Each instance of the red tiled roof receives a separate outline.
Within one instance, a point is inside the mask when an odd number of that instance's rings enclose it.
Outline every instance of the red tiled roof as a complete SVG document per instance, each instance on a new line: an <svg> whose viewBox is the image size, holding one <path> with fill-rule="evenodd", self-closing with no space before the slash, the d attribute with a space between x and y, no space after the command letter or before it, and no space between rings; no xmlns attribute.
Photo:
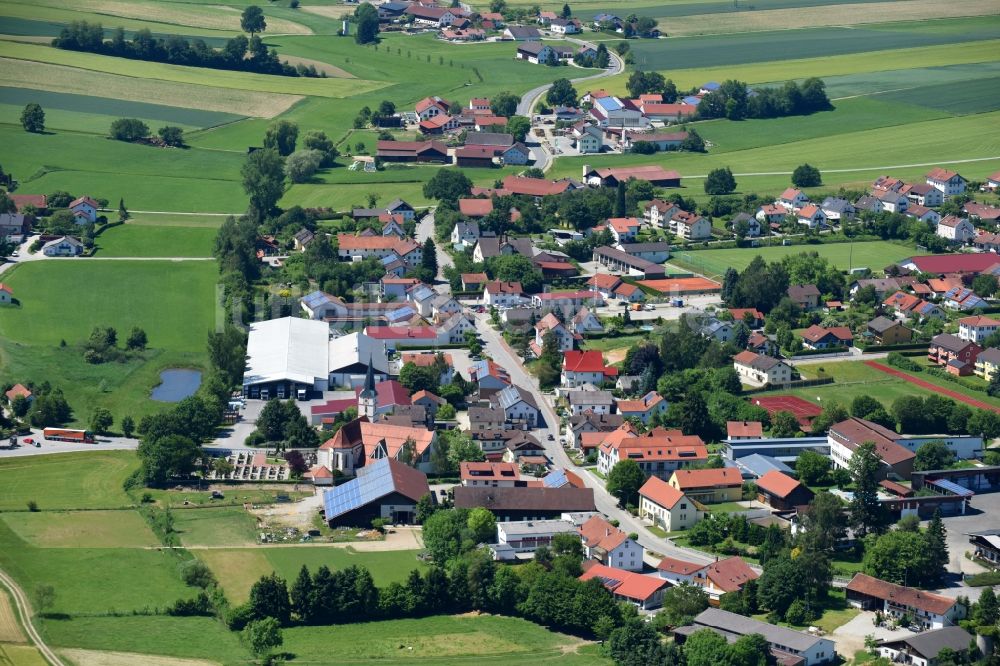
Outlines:
<svg viewBox="0 0 1000 666"><path fill-rule="evenodd" d="M11 401L17 397L20 396L27 398L31 397L32 393L28 388L19 383L18 383L5 393L6 398Z"/></svg>
<svg viewBox="0 0 1000 666"><path fill-rule="evenodd" d="M99 206L98 202L88 196L82 196L72 201L68 206L68 208L73 208L81 204L85 203L89 205L93 208L98 208Z"/></svg>
<svg viewBox="0 0 1000 666"><path fill-rule="evenodd" d="M705 278L697 277L690 277L688 278L675 278L644 280L638 281L639 285L647 287L663 294L682 294L696 292L716 292L721 290L721 285L717 282Z"/></svg>
<svg viewBox="0 0 1000 666"><path fill-rule="evenodd" d="M697 109L697 105L691 105L671 103L643 102L641 109L644 115L693 115Z"/></svg>
<svg viewBox="0 0 1000 666"><path fill-rule="evenodd" d="M9 198L13 201L18 211L21 211L25 206L30 205L40 210L47 208L47 199L46 195L17 194L8 194Z"/></svg>
<svg viewBox="0 0 1000 666"><path fill-rule="evenodd" d="M570 180L551 181L510 175L504 178L503 183L503 188L513 194L536 196L558 195L570 188Z"/></svg>
<svg viewBox="0 0 1000 666"><path fill-rule="evenodd" d="M620 233L629 233L629 231L641 227L641 221L634 217L626 217L624 218L612 218L608 219L608 224L614 229Z"/></svg>
<svg viewBox="0 0 1000 666"><path fill-rule="evenodd" d="M771 470L757 480L756 483L757 487L769 494L781 498L786 498L801 485L799 481L785 474L778 470Z"/></svg>
<svg viewBox="0 0 1000 666"><path fill-rule="evenodd" d="M946 181L960 174L941 167L936 167L927 173L926 177L931 180Z"/></svg>
<svg viewBox="0 0 1000 666"><path fill-rule="evenodd" d="M365 334L373 338L381 340L396 340L419 339L426 340L438 338L437 330L430 326L369 326L364 330Z"/></svg>
<svg viewBox="0 0 1000 666"><path fill-rule="evenodd" d="M672 509L684 496L682 492L655 476L651 476L639 490L639 494L653 502L668 509Z"/></svg>
<svg viewBox="0 0 1000 666"><path fill-rule="evenodd" d="M618 276L602 273L596 273L585 283L588 285L600 289L612 290L622 282Z"/></svg>
<svg viewBox="0 0 1000 666"><path fill-rule="evenodd" d="M429 367L433 366L437 359L437 353L415 352L405 352L401 354L401 360L403 364L412 363L419 367ZM445 364L451 367L454 367L452 356L448 353L442 353Z"/></svg>
<svg viewBox="0 0 1000 666"><path fill-rule="evenodd" d="M746 313L750 313L755 320L763 320L765 315L755 308L729 308L728 310L733 317L735 322L742 322Z"/></svg>
<svg viewBox="0 0 1000 666"><path fill-rule="evenodd" d="M480 284L488 282L488 276L484 273L463 273L461 276L462 283L471 284L479 283Z"/></svg>
<svg viewBox="0 0 1000 666"><path fill-rule="evenodd" d="M861 573L857 573L847 586L848 591L873 597L884 600L891 600L897 604L940 615L947 613L956 603L954 599L908 587L898 585Z"/></svg>
<svg viewBox="0 0 1000 666"><path fill-rule="evenodd" d="M578 580L585 581L598 577L613 594L637 601L645 601L670 583L664 579L606 566L591 560L584 564L589 565Z"/></svg>
<svg viewBox="0 0 1000 666"><path fill-rule="evenodd" d="M779 196L780 200L787 201L794 201L796 197L802 194L801 190L794 188L788 188Z"/></svg>
<svg viewBox="0 0 1000 666"><path fill-rule="evenodd" d="M757 421L727 421L727 434L729 438L738 437L762 438L763 434L763 427L761 422Z"/></svg>
<svg viewBox="0 0 1000 666"><path fill-rule="evenodd" d="M985 316L977 315L975 316L965 317L958 320L958 324L974 327L983 327L1000 326L1000 321Z"/></svg>
<svg viewBox="0 0 1000 666"><path fill-rule="evenodd" d="M379 235L365 236L358 236L346 233L338 233L337 238L339 249L344 251L365 250L369 251L382 250L390 250L402 257L421 246L411 239L402 239L395 236L383 236Z"/></svg>
<svg viewBox="0 0 1000 666"><path fill-rule="evenodd" d="M485 199L463 198L459 200L459 209L462 214L471 217L482 217L493 211L493 204L492 199Z"/></svg>
<svg viewBox="0 0 1000 666"><path fill-rule="evenodd" d="M853 335L849 327L831 327L827 328L817 325L812 325L801 334L804 339L810 342L817 342L828 335L832 335L839 340L844 341L853 340Z"/></svg>
<svg viewBox="0 0 1000 666"><path fill-rule="evenodd" d="M496 280L498 281L491 281L486 283L485 291L492 294L501 294L505 293L510 294L523 294L523 289L520 282L504 282Z"/></svg>
<svg viewBox="0 0 1000 666"><path fill-rule="evenodd" d="M407 390L399 381L393 379L376 383L375 387L378 404L381 406L394 405L408 405L413 404ZM354 390L356 397L360 395L362 388L357 386ZM355 400L355 405L357 404L357 400Z"/></svg>
<svg viewBox="0 0 1000 666"><path fill-rule="evenodd" d="M463 480L517 480L520 476L519 468L517 463L495 462L460 462L460 478Z"/></svg>
<svg viewBox="0 0 1000 666"><path fill-rule="evenodd" d="M340 414L350 408L357 407L357 398L347 398L343 399L331 400L319 405L310 406L311 415L330 414Z"/></svg>
<svg viewBox="0 0 1000 666"><path fill-rule="evenodd" d="M731 592L739 590L747 581L757 579L759 575L752 570L748 564L739 557L731 557L711 564L706 571L706 577L717 587L725 592Z"/></svg>
<svg viewBox="0 0 1000 666"><path fill-rule="evenodd" d="M600 547L607 552L614 550L628 539L628 535L623 531L613 525L602 516L593 516L578 528L583 542L590 548Z"/></svg>
<svg viewBox="0 0 1000 666"><path fill-rule="evenodd" d="M875 443L877 453L884 462L891 466L915 458L915 454L895 441L900 436L875 423L854 417L845 420L830 427L829 436L853 452L861 444L870 440Z"/></svg>
<svg viewBox="0 0 1000 666"><path fill-rule="evenodd" d="M563 368L565 371L578 372L604 372L607 368L604 361L602 353L598 350L581 351L577 350L564 351L564 359Z"/></svg>
<svg viewBox="0 0 1000 666"><path fill-rule="evenodd" d="M707 565L690 562L668 557L664 557L657 566L658 570L680 575L687 576L706 568Z"/></svg>
<svg viewBox="0 0 1000 666"><path fill-rule="evenodd" d="M920 271L934 274L955 273L980 273L991 267L997 263L996 254L988 253L972 253L914 256L909 259Z"/></svg>
<svg viewBox="0 0 1000 666"><path fill-rule="evenodd" d="M809 204L800 209L798 215L803 218L811 218L821 210L815 205Z"/></svg>
<svg viewBox="0 0 1000 666"><path fill-rule="evenodd" d="M716 468L714 469L696 469L690 470L684 469L676 470L673 476L677 481L677 485L681 489L697 489L704 488L742 486L742 475L734 468Z"/></svg>

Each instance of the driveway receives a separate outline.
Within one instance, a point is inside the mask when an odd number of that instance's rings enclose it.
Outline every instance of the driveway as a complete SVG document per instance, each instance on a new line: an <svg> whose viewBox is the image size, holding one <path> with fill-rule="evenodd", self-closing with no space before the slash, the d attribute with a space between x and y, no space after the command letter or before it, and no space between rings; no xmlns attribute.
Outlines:
<svg viewBox="0 0 1000 666"><path fill-rule="evenodd" d="M863 611L853 619L834 630L827 638L835 641L837 652L846 659L852 659L856 652L865 649L864 641L866 635L873 635L877 638L885 640L891 640L913 635L911 631L904 629L891 630L874 626L875 612Z"/></svg>

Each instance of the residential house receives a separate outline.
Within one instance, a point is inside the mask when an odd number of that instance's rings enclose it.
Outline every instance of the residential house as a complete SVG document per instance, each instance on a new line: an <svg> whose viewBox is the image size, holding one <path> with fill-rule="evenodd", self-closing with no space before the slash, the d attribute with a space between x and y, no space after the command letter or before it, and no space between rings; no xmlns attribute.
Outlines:
<svg viewBox="0 0 1000 666"><path fill-rule="evenodd" d="M579 131L574 130L573 134L575 141L575 146L580 154L600 153L603 148L603 134L600 128L588 124L582 125Z"/></svg>
<svg viewBox="0 0 1000 666"><path fill-rule="evenodd" d="M806 285L791 285L787 291L788 296L803 310L811 310L817 308L819 305L820 292L816 286L811 283Z"/></svg>
<svg viewBox="0 0 1000 666"><path fill-rule="evenodd" d="M595 562L584 562L584 572L578 579L584 581L596 578L608 589L616 600L630 603L643 610L652 610L662 605L663 591L670 586L668 582L657 577L611 567Z"/></svg>
<svg viewBox="0 0 1000 666"><path fill-rule="evenodd" d="M915 184L909 184L900 189L900 193L904 194L912 203L924 207L935 207L939 206L943 203L944 197L942 191L928 183L917 183Z"/></svg>
<svg viewBox="0 0 1000 666"><path fill-rule="evenodd" d="M614 526L601 515L596 515L591 517L578 528L584 548L584 553L586 558L597 561L604 565L628 571L642 571L644 564L643 557L645 549L620 529Z"/></svg>
<svg viewBox="0 0 1000 666"><path fill-rule="evenodd" d="M674 532L687 529L695 525L701 518L703 514L694 502L685 496L682 492L656 476L650 476L639 490L639 515L641 519L649 520L655 525L668 532Z"/></svg>
<svg viewBox="0 0 1000 666"><path fill-rule="evenodd" d="M779 511L790 511L799 506L804 506L810 503L814 494L811 490L796 479L778 470L771 470L756 480L758 501Z"/></svg>
<svg viewBox="0 0 1000 666"><path fill-rule="evenodd" d="M0 213L0 240L10 240L14 239L19 242L31 229L32 217L21 213Z"/></svg>
<svg viewBox="0 0 1000 666"><path fill-rule="evenodd" d="M48 257L60 257L81 256L84 252L84 245L76 238L72 236L63 236L47 242L42 247L42 253Z"/></svg>
<svg viewBox="0 0 1000 666"><path fill-rule="evenodd" d="M530 26L510 26L504 30L503 35L505 39L517 41L531 41L538 42L541 38L541 34L538 29Z"/></svg>
<svg viewBox="0 0 1000 666"><path fill-rule="evenodd" d="M621 279L617 276L605 273L595 273L586 283L592 290L598 292L604 299L611 299L614 295L616 290L622 283Z"/></svg>
<svg viewBox="0 0 1000 666"><path fill-rule="evenodd" d="M522 429L533 429L539 426L540 418L540 411L531 392L517 385L510 385L490 396L490 403L492 407L501 409L505 412L506 423L514 427Z"/></svg>
<svg viewBox="0 0 1000 666"><path fill-rule="evenodd" d="M22 397L30 403L34 401L35 397L30 389L19 383L17 383L10 389L5 392L5 396L8 402L11 403L17 398Z"/></svg>
<svg viewBox="0 0 1000 666"><path fill-rule="evenodd" d="M798 210L796 214L798 223L807 226L811 229L815 229L824 226L827 222L827 217L825 213L820 207L813 204L807 204Z"/></svg>
<svg viewBox="0 0 1000 666"><path fill-rule="evenodd" d="M504 411L498 407L488 407L470 406L468 409L468 415L471 434L475 438L477 433L491 431L507 429L506 419L506 415Z"/></svg>
<svg viewBox="0 0 1000 666"><path fill-rule="evenodd" d="M412 17L415 23L440 28L450 26L460 19L460 16L455 13L452 9L435 6L416 3L412 3L406 9L404 13Z"/></svg>
<svg viewBox="0 0 1000 666"><path fill-rule="evenodd" d="M856 213L855 207L848 200L837 197L826 197L820 206L828 221L833 222L838 222L853 219Z"/></svg>
<svg viewBox="0 0 1000 666"><path fill-rule="evenodd" d="M878 579L863 573L856 573L846 588L847 601L852 605L863 609L880 611L884 614L897 619L907 616L917 625L927 629L939 629L944 627L957 625L959 620L964 619L967 609L955 599L913 588L899 585Z"/></svg>
<svg viewBox="0 0 1000 666"><path fill-rule="evenodd" d="M484 291L485 295L484 300L487 306L504 307L514 307L523 304L526 300L521 284L518 282L491 281L486 283Z"/></svg>
<svg viewBox="0 0 1000 666"><path fill-rule="evenodd" d="M944 319L946 316L943 310L935 304L929 302L913 294L897 291L884 300L882 304L886 308L895 311L898 317L903 318L912 317L916 318L929 317Z"/></svg>
<svg viewBox="0 0 1000 666"><path fill-rule="evenodd" d="M737 354L733 359L735 369L743 382L751 385L760 387L769 385L778 386L789 383L792 379L792 368L780 360L773 357L760 354L748 349Z"/></svg>
<svg viewBox="0 0 1000 666"><path fill-rule="evenodd" d="M743 237L750 238L756 238L762 236L762 228L761 221L747 213L741 212L733 216L728 223L728 226L738 238L742 228Z"/></svg>
<svg viewBox="0 0 1000 666"><path fill-rule="evenodd" d="M585 413L580 415L570 416L565 429L567 444L575 448L581 448L582 439L583 435L596 433L602 435L615 431L623 425L624 419L620 414L603 414ZM597 442L591 449L597 449Z"/></svg>
<svg viewBox="0 0 1000 666"><path fill-rule="evenodd" d="M516 59L525 60L532 64L548 64L553 62L557 62L560 58L559 53L553 46L537 41L526 41L518 45L516 53Z"/></svg>
<svg viewBox="0 0 1000 666"><path fill-rule="evenodd" d="M990 382L1000 367L1000 349L993 347L989 347L980 352L976 359L974 373L978 376L982 377L984 381Z"/></svg>
<svg viewBox="0 0 1000 666"><path fill-rule="evenodd" d="M460 465L460 481L462 486L471 487L481 486L490 487L515 487L520 479L520 471L516 463L496 462L468 462L462 461Z"/></svg>
<svg viewBox="0 0 1000 666"><path fill-rule="evenodd" d="M926 176L926 183L939 190L945 198L949 198L964 193L966 188L966 179L961 176L956 172L939 167L931 170Z"/></svg>
<svg viewBox="0 0 1000 666"><path fill-rule="evenodd" d="M480 234L479 224L475 221L460 221L456 223L451 235L451 241L453 246L472 247L478 242ZM463 214L473 217L468 211L473 209L480 210L485 207L480 202L487 204L490 211L492 210L492 202L488 199L462 199L460 202L460 209Z"/></svg>
<svg viewBox="0 0 1000 666"><path fill-rule="evenodd" d="M727 421L727 439L731 441L751 439L759 439L763 438L763 424L759 421Z"/></svg>
<svg viewBox="0 0 1000 666"><path fill-rule="evenodd" d="M577 527L571 522L560 518L552 520L505 521L497 524L497 544L488 546L493 551L495 560L512 560L525 557L533 557L536 550L543 547L549 547L556 536L562 534L577 534Z"/></svg>
<svg viewBox="0 0 1000 666"><path fill-rule="evenodd" d="M668 203L658 199L654 199L643 206L643 218L652 226L662 228L670 226L670 221L675 213L681 210L679 207L672 203Z"/></svg>
<svg viewBox="0 0 1000 666"><path fill-rule="evenodd" d="M889 190L877 192L874 196L882 206L882 210L891 213L905 213L908 209L910 202L906 196L897 191Z"/></svg>
<svg viewBox="0 0 1000 666"><path fill-rule="evenodd" d="M666 411L668 407L667 401L657 391L651 391L637 400L617 400L617 412L626 418L635 418L645 425L649 424L653 417Z"/></svg>
<svg viewBox="0 0 1000 666"><path fill-rule="evenodd" d="M581 307L588 306L598 306L603 305L604 301L600 293L593 291L579 291L575 292L550 292L532 295L532 305L536 308L553 309L559 307L570 308L574 311Z"/></svg>
<svg viewBox="0 0 1000 666"><path fill-rule="evenodd" d="M617 376L617 368L605 365L602 353L598 350L581 351L573 350L568 350L563 353L564 358L561 376L561 383L564 388L576 388L588 383L600 387L607 380Z"/></svg>
<svg viewBox="0 0 1000 666"><path fill-rule="evenodd" d="M447 404L447 400L426 390L421 390L414 393L411 397L412 407L415 409L421 408L425 410L426 417L424 421L429 427L433 427L434 422L441 407Z"/></svg>
<svg viewBox="0 0 1000 666"><path fill-rule="evenodd" d="M625 421L621 427L610 433L592 433L583 435L583 450L588 451L593 439L598 441L598 469L604 474L608 474L618 462L627 458L636 462L644 473L664 479L669 478L674 471L706 462L708 458L708 452L701 438L695 435L683 435L682 431L657 428L643 435L638 435L629 422Z"/></svg>
<svg viewBox="0 0 1000 666"><path fill-rule="evenodd" d="M971 289L959 286L950 289L942 295L944 307L956 310L968 311L987 307L988 303Z"/></svg>
<svg viewBox="0 0 1000 666"><path fill-rule="evenodd" d="M97 201L87 196L83 196L74 200L68 205L68 209L73 212L76 223L79 224L95 223L97 219L97 215L100 205Z"/></svg>
<svg viewBox="0 0 1000 666"><path fill-rule="evenodd" d="M641 227L641 221L637 218L629 217L623 218L612 218L608 220L608 228L617 243L627 243L634 241Z"/></svg>
<svg viewBox="0 0 1000 666"><path fill-rule="evenodd" d="M588 307L581 307L579 310L567 324L569 329L573 334L581 336L589 332L603 332L604 328L597 316Z"/></svg>
<svg viewBox="0 0 1000 666"><path fill-rule="evenodd" d="M972 220L986 224L995 224L1000 223L1000 207L981 204L970 201L963 204L963 210Z"/></svg>
<svg viewBox="0 0 1000 666"><path fill-rule="evenodd" d="M751 329L758 329L763 327L765 323L765 319L764 314L755 308L729 308L728 311L732 316L733 322L746 324Z"/></svg>
<svg viewBox="0 0 1000 666"><path fill-rule="evenodd" d="M733 337L735 327L733 322L719 320L713 317L709 317L701 322L698 328L700 335L707 338L714 339L723 343L729 342Z"/></svg>
<svg viewBox="0 0 1000 666"><path fill-rule="evenodd" d="M877 647L878 655L892 663L903 663L915 666L938 666L939 656L945 649L950 650L953 657L959 661L951 661L947 663L968 663L970 646L975 643L975 638L959 626L946 626L939 629L893 639L883 639Z"/></svg>
<svg viewBox="0 0 1000 666"><path fill-rule="evenodd" d="M741 557L731 557L708 564L698 564L665 557L658 566L658 575L676 585L687 583L704 589L711 601L717 602L723 593L740 591L748 581L758 579L758 575Z"/></svg>
<svg viewBox="0 0 1000 666"><path fill-rule="evenodd" d="M787 188L775 201L775 205L781 206L788 212L794 212L809 204L809 198L802 191L795 188Z"/></svg>
<svg viewBox="0 0 1000 666"><path fill-rule="evenodd" d="M873 343L879 345L892 345L908 343L912 340L913 331L905 326L902 322L882 316L879 316L868 322L867 326L866 337Z"/></svg>
<svg viewBox="0 0 1000 666"><path fill-rule="evenodd" d="M505 388L511 384L510 378L506 370L491 360L486 359L474 362L470 365L470 380L478 385L478 398L487 399L495 393Z"/></svg>
<svg viewBox="0 0 1000 666"><path fill-rule="evenodd" d="M556 18L551 21L549 26L552 33L562 35L577 34L581 32L581 26L579 21L575 19L570 19Z"/></svg>
<svg viewBox="0 0 1000 666"><path fill-rule="evenodd" d="M13 291L10 286L0 282L0 305L11 305L13 298Z"/></svg>
<svg viewBox="0 0 1000 666"><path fill-rule="evenodd" d="M503 165L527 165L531 160L531 150L521 142L517 142L500 153L501 161Z"/></svg>
<svg viewBox="0 0 1000 666"><path fill-rule="evenodd" d="M753 331L748 339L747 346L747 350L751 351L755 353L767 356L776 356L779 351L777 343L767 335L758 331Z"/></svg>
<svg viewBox="0 0 1000 666"><path fill-rule="evenodd" d="M567 391L566 396L571 415L581 415L589 412L593 414L610 414L616 401L610 391L600 390L593 387L586 387L582 389Z"/></svg>
<svg viewBox="0 0 1000 666"><path fill-rule="evenodd" d="M531 347L536 356L541 356L545 336L550 332L554 335L560 352L568 351L573 349L579 336L570 331L551 311L535 324L535 336Z"/></svg>
<svg viewBox="0 0 1000 666"><path fill-rule="evenodd" d="M933 337L928 348L928 360L940 366L944 366L948 372L960 375L968 375L973 373L977 356L982 350L979 344L970 340L965 340L952 334L940 334Z"/></svg>
<svg viewBox="0 0 1000 666"><path fill-rule="evenodd" d="M410 364L420 367L432 368L440 364L441 370L439 377L439 383L442 385L450 384L454 377L455 372L454 361L450 353L444 352L436 352L422 351L420 352L402 352L400 355L400 367Z"/></svg>
<svg viewBox="0 0 1000 666"><path fill-rule="evenodd" d="M843 347L849 347L853 346L853 334L849 327L840 326L838 327L824 327L817 325L812 325L801 334L805 348L814 350Z"/></svg>
<svg viewBox="0 0 1000 666"><path fill-rule="evenodd" d="M901 285L898 279L892 278L868 278L853 281L849 287L849 294L853 300L859 290L869 286L873 287L875 291L876 299L881 301L885 299L886 295L899 291Z"/></svg>
<svg viewBox="0 0 1000 666"><path fill-rule="evenodd" d="M985 189L994 192L1000 189L1000 172L996 172L987 177L984 186Z"/></svg>
<svg viewBox="0 0 1000 666"><path fill-rule="evenodd" d="M905 215L922 222L928 222L936 226L941 221L941 215L935 210L919 204L911 203L907 208Z"/></svg>
<svg viewBox="0 0 1000 666"><path fill-rule="evenodd" d="M985 339L1000 329L1000 320L992 319L988 317L979 315L962 318L958 320L959 328L958 333L958 337L963 340L972 341L978 344L982 344Z"/></svg>
<svg viewBox="0 0 1000 666"><path fill-rule="evenodd" d="M699 215L683 211L679 211L674 213L671 219L671 225L676 235L686 240L705 240L711 238L711 224L709 220Z"/></svg>
<svg viewBox="0 0 1000 666"><path fill-rule="evenodd" d="M801 666L813 666L836 662L838 658L834 641L808 633L797 631L726 611L716 608L708 608L695 617L691 624L674 630L675 640L681 643L694 633L707 629L718 633L728 641L734 642L743 636L754 634L761 635L767 643L769 651L768 661L783 664L797 664Z"/></svg>
<svg viewBox="0 0 1000 666"><path fill-rule="evenodd" d="M973 224L966 218L960 218L953 215L949 215L940 219L936 229L936 234L952 242L963 244L971 242L976 237L976 230Z"/></svg>
<svg viewBox="0 0 1000 666"><path fill-rule="evenodd" d="M759 222L771 225L778 225L782 224L790 213L789 209L777 204L769 204L760 207L754 216Z"/></svg>
<svg viewBox="0 0 1000 666"><path fill-rule="evenodd" d="M993 529L969 533L969 543L976 547L973 556L976 559L984 562L995 569L1000 567L1000 530Z"/></svg>
<svg viewBox="0 0 1000 666"><path fill-rule="evenodd" d="M716 469L677 469L667 482L672 486L694 500L707 504L729 502L736 502L742 500L742 477L738 470L731 468L720 468Z"/></svg>

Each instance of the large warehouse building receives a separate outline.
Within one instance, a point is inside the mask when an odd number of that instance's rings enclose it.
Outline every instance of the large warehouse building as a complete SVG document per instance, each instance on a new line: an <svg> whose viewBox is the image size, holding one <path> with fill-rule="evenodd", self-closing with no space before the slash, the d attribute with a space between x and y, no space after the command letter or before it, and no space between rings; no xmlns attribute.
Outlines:
<svg viewBox="0 0 1000 666"><path fill-rule="evenodd" d="M291 317L251 323L247 347L247 364L243 381L243 395L253 399L288 398L298 397L299 391L306 391L306 397L316 397L317 393L336 387L355 388L363 383L369 362L374 367L376 381L388 378L388 365L384 345L362 333L331 338L330 326L325 322Z"/></svg>

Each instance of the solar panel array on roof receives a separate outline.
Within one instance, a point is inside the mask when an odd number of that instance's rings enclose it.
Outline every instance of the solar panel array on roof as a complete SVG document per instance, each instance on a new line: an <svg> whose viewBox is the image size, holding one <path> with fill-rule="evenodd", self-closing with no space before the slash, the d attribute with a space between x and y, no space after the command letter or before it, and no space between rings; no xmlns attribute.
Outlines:
<svg viewBox="0 0 1000 666"><path fill-rule="evenodd" d="M351 511L393 492L395 488L388 459L381 459L357 470L356 478L328 491L324 495L325 516L327 520Z"/></svg>
<svg viewBox="0 0 1000 666"><path fill-rule="evenodd" d="M938 479L929 481L930 484L948 492L949 493L961 497L970 497L975 494L973 491L966 488L946 479Z"/></svg>
<svg viewBox="0 0 1000 666"><path fill-rule="evenodd" d="M565 471L562 469L557 469L546 476L542 479L544 487L557 488L562 487L568 483Z"/></svg>
<svg viewBox="0 0 1000 666"><path fill-rule="evenodd" d="M603 576L598 576L596 577L605 587L612 588L616 587L620 585L622 581L611 577Z"/></svg>
<svg viewBox="0 0 1000 666"><path fill-rule="evenodd" d="M596 99L595 103L602 107L605 111L614 111L622 109L623 105L615 98L611 97Z"/></svg>
<svg viewBox="0 0 1000 666"><path fill-rule="evenodd" d="M329 302L328 296L324 293L320 291L315 291L303 297L303 303L308 307L312 308L318 305L324 304Z"/></svg>

